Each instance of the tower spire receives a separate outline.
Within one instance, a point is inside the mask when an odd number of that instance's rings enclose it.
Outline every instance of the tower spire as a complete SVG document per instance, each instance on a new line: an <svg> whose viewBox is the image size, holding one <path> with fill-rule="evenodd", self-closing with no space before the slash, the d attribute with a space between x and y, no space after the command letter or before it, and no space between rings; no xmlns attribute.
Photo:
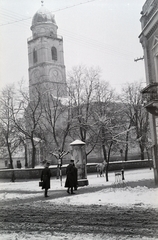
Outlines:
<svg viewBox="0 0 158 240"><path fill-rule="evenodd" d="M41 2L41 6L43 6L44 5L44 1L42 0Z"/></svg>

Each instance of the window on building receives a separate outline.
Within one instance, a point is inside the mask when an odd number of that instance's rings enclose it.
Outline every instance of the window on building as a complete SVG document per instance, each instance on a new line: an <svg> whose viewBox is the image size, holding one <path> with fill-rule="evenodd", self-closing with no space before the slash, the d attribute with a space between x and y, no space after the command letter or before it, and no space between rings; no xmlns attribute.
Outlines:
<svg viewBox="0 0 158 240"><path fill-rule="evenodd" d="M158 78L158 53L155 58L155 66L156 78L156 82Z"/></svg>
<svg viewBox="0 0 158 240"><path fill-rule="evenodd" d="M158 75L158 47L157 49L158 41L158 36L154 36L153 45L152 50L154 58L155 72L156 77L155 75L155 80L157 83Z"/></svg>
<svg viewBox="0 0 158 240"><path fill-rule="evenodd" d="M53 47L51 48L52 60L57 60L57 51L55 47Z"/></svg>
<svg viewBox="0 0 158 240"><path fill-rule="evenodd" d="M36 48L34 48L33 53L33 62L36 63L37 61L37 52Z"/></svg>

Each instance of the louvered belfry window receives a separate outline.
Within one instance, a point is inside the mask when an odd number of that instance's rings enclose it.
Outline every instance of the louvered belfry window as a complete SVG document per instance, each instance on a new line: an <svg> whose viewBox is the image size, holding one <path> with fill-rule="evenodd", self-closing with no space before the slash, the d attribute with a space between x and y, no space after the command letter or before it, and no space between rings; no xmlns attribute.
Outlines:
<svg viewBox="0 0 158 240"><path fill-rule="evenodd" d="M57 51L55 47L53 47L51 48L52 60L57 60Z"/></svg>
<svg viewBox="0 0 158 240"><path fill-rule="evenodd" d="M34 48L33 53L33 62L36 63L37 61L37 52L36 48Z"/></svg>

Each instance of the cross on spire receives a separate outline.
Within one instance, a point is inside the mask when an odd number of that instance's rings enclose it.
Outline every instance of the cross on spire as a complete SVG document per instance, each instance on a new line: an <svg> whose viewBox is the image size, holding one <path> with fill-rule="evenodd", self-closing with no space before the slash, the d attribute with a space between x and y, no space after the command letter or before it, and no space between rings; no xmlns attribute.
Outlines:
<svg viewBox="0 0 158 240"><path fill-rule="evenodd" d="M43 6L44 2L45 1L41 1L41 6Z"/></svg>

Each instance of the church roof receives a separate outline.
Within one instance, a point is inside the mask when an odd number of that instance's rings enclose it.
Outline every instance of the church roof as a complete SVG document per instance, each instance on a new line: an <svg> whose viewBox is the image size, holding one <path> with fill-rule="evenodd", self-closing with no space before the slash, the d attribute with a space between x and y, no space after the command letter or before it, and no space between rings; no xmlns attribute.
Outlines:
<svg viewBox="0 0 158 240"><path fill-rule="evenodd" d="M32 26L34 26L38 24L45 23L51 23L56 24L54 17L54 15L48 10L43 6L42 5L38 11L37 11L33 17L32 22Z"/></svg>

